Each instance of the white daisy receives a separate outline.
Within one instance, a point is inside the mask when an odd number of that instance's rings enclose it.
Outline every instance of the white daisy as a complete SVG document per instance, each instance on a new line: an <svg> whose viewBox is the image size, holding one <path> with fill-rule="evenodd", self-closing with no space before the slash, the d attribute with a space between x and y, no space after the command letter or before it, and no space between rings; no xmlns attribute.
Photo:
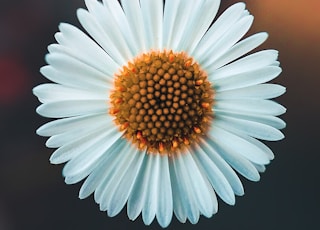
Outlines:
<svg viewBox="0 0 320 230"><path fill-rule="evenodd" d="M54 83L43 84L34 88L34 93L43 104L36 109L39 114L49 118L60 118L44 125L37 130L38 135L50 137L45 145L57 149L50 158L51 163L58 164L67 162L63 170L66 184L73 184L85 179L79 194L81 200L94 192L94 199L109 216L116 216L127 203L127 216L133 221L142 213L143 222L148 225L156 218L162 227L169 226L173 212L179 221L197 223L201 214L209 218L218 211L217 194L226 204L235 205L235 195L243 196L244 190L237 173L252 181L258 181L266 166L274 156L271 150L257 139L275 141L285 137L279 130L285 127L285 123L277 117L285 112L285 108L270 99L280 96L285 92L285 88L275 84L265 83L277 77L282 72L277 60L278 52L274 50L265 50L242 57L267 40L267 33L259 33L240 40L248 31L254 19L245 8L245 3L235 4L229 8L210 26L219 8L220 0L165 0L121 0L121 6L117 0L85 0L88 10L82 9L77 10L78 19L88 34L69 24L61 23L55 37L58 43L48 46L49 54L45 57L48 65L40 69L41 73Z"/></svg>

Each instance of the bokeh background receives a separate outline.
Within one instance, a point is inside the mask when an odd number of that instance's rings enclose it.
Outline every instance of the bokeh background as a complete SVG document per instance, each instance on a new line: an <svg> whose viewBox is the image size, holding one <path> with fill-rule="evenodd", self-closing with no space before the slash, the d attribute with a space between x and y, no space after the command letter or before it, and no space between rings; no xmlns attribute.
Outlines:
<svg viewBox="0 0 320 230"><path fill-rule="evenodd" d="M83 229L161 229L155 221L149 228L143 225L141 217L133 223L127 219L125 210L115 218L108 218L105 212L100 212L92 197L82 201L77 198L80 185L65 185L61 173L62 166L50 165L48 159L53 150L44 147L45 139L36 135L35 130L42 124L49 121L35 114L35 107L40 104L31 92L31 88L47 80L39 74L39 68L45 64L44 59L47 45L54 42L53 36L60 21L79 25L75 15L76 8L84 7L83 0L0 0L0 156L0 230ZM244 197L238 197L234 208L219 201L219 212L211 219L202 217L197 225L181 224L174 218L168 229L258 229L262 230L273 229L319 229L319 208L320 204L319 193L319 156L320 80L320 0L245 0L247 7L256 18L250 33L267 30L271 36L261 49L274 48L280 51L280 59L283 72L275 82L287 86L287 93L276 100L288 107L288 111L282 118L288 123L284 132L287 138L283 141L269 144L277 156L258 183L249 182L242 178L246 193ZM222 0L220 12L237 1L231 0Z"/></svg>

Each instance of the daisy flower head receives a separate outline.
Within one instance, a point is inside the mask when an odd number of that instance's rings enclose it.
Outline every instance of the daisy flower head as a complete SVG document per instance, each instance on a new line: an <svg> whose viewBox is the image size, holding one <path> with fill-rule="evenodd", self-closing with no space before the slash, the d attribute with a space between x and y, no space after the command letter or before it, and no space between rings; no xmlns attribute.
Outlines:
<svg viewBox="0 0 320 230"><path fill-rule="evenodd" d="M259 140L276 141L285 137L279 130L285 127L285 123L277 116L285 113L285 108L271 99L280 96L285 92L285 88L277 84L267 83L278 76L281 71L276 50L265 50L245 55L267 40L267 33L258 33L242 39L252 25L253 17L246 9L244 3L236 3L215 19L221 0L120 0L85 0L87 9L79 9L76 14L85 32L69 24L61 23L55 37L58 43L49 45L46 60L48 65L41 68L41 73L52 82L35 87L33 91L42 104L36 110L43 117L58 118L44 125L37 130L38 135L50 137L46 143L47 147L56 148L49 161L54 164L66 163L62 172L68 185L84 181L79 193L81 200L94 193L94 199L109 216L116 216L126 205L128 217L134 221L141 213L144 224L149 225L155 218L162 227L169 226L173 213L180 222L197 223L201 214L209 218L218 211L217 197L231 205L235 205L235 195L241 196L245 193L238 174L252 181L259 181L260 174L274 157L271 150Z"/></svg>

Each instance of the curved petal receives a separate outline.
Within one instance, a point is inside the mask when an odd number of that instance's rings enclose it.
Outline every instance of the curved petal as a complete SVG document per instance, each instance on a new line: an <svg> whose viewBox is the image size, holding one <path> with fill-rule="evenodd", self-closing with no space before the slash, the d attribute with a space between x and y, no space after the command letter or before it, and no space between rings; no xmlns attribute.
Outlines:
<svg viewBox="0 0 320 230"><path fill-rule="evenodd" d="M104 7L104 5L100 2L96 0L85 0L85 2L91 17L96 24L97 28L101 30L101 35L104 36L106 41L108 41L109 45L115 46L112 51L118 51L120 55L128 61L134 56L130 48L130 44L127 43L125 37L130 37L130 30L126 31L125 35L121 33L121 29L119 25L117 25L117 19L113 16L115 12L111 12L109 7ZM88 27L89 30L93 28ZM109 55L112 56L111 52ZM111 9L114 11L116 9ZM87 23L83 25L88 25ZM80 22L80 18L78 17Z"/></svg>
<svg viewBox="0 0 320 230"><path fill-rule="evenodd" d="M235 112L239 112L255 114L269 115L276 116L280 115L286 112L286 108L279 104L275 102L270 100L248 99L235 99L233 100L222 100L216 101L216 103L214 107L218 110L227 110Z"/></svg>
<svg viewBox="0 0 320 230"><path fill-rule="evenodd" d="M142 217L143 221L146 225L150 225L154 219L157 211L157 204L159 201L159 193L158 195L159 187L158 180L161 175L160 168L160 155L158 154L154 155L153 154L149 155L149 159L150 157L152 171L150 172L151 174L149 178L147 191L146 193L145 202L143 206L142 213Z"/></svg>
<svg viewBox="0 0 320 230"><path fill-rule="evenodd" d="M187 219L187 213L185 207L185 206L183 203L183 199L181 199L179 187L179 182L178 177L175 172L174 166L172 160L169 161L170 179L172 183L172 187L173 205L173 210L176 217L181 223L185 223Z"/></svg>
<svg viewBox="0 0 320 230"><path fill-rule="evenodd" d="M67 86L57 85L59 84L46 83L48 84L44 84L37 86L33 89L33 93L37 96L40 102L44 103L55 102L71 100L103 100L107 101L108 97L105 92L103 95L102 93L85 90L72 88Z"/></svg>
<svg viewBox="0 0 320 230"><path fill-rule="evenodd" d="M51 102L40 105L36 110L38 114L45 117L52 118L60 118L76 116L91 114L99 114L103 112L107 112L108 110L105 100L65 100L67 101Z"/></svg>
<svg viewBox="0 0 320 230"><path fill-rule="evenodd" d="M63 73L61 74L74 79L69 80L65 79L64 81L69 83L71 86L80 84L77 82L70 82L70 80L78 80L86 82L93 82L90 84L102 84L106 87L112 85L110 77L106 77L106 73L104 73L95 68L94 68L79 60L65 53L56 51L46 55L46 60L49 65L56 70ZM97 87L98 89L101 87ZM80 79L85 78L87 79Z"/></svg>
<svg viewBox="0 0 320 230"><path fill-rule="evenodd" d="M210 74L216 70L217 69L235 60L245 54L246 54L259 46L264 42L265 42L268 37L268 34L264 32L260 32L260 33L255 34L244 39L240 41L233 46L223 54L206 68L206 71Z"/></svg>
<svg viewBox="0 0 320 230"><path fill-rule="evenodd" d="M209 191L213 189L212 188L208 182L207 184L207 178L204 178L201 173L199 169L191 155L192 154L189 150L188 152L182 155L181 157L184 163L184 167L185 167L189 175L189 181L187 178L190 187L188 188L193 190L193 195L196 203L199 209L200 213L207 217L211 217L214 212L216 212L214 205L217 203L213 201L213 197L210 195L213 194Z"/></svg>
<svg viewBox="0 0 320 230"><path fill-rule="evenodd" d="M63 174L65 177L65 182L68 184L72 184L76 183L80 181L89 175L89 174L95 167L102 156L122 135L116 128L107 130L101 138L96 137L96 142L92 145L87 148L78 151L82 153L75 155L64 167L63 170ZM108 140L107 142L104 140Z"/></svg>
<svg viewBox="0 0 320 230"><path fill-rule="evenodd" d="M210 74L210 79L215 80L242 73L243 73L259 69L271 65L277 60L278 56L278 51L274 50L263 50L244 57L232 63L220 68L216 70Z"/></svg>
<svg viewBox="0 0 320 230"><path fill-rule="evenodd" d="M152 162L153 158L148 156L146 156L143 161L139 173L137 177L136 182L128 199L127 209L127 213L130 220L135 220L139 215L144 207L146 197L148 189L149 189L148 182L149 184L149 178L152 173L153 168L151 167L153 166Z"/></svg>
<svg viewBox="0 0 320 230"><path fill-rule="evenodd" d="M158 50L156 49L161 49L163 48L162 43L162 33L163 27L162 29L163 19L163 1L145 0L140 0L141 9L143 18L145 32L146 40L146 46L147 50L153 49Z"/></svg>
<svg viewBox="0 0 320 230"><path fill-rule="evenodd" d="M75 138L73 141L65 145L64 145L58 149L51 155L50 159L50 163L54 164L58 164L63 163L70 160L81 153L81 151L84 151L92 146L98 141L99 137L103 137L106 133L106 128L103 124L100 128L96 129L91 132L90 132L83 136Z"/></svg>
<svg viewBox="0 0 320 230"><path fill-rule="evenodd" d="M257 122L240 119L227 117L228 116L221 116L221 115L215 117L216 121L218 121L221 126L229 131L230 131L236 134L240 133L243 134L249 135L249 136L263 140L274 141L280 140L284 138L284 135L277 129L267 125L260 123Z"/></svg>
<svg viewBox="0 0 320 230"><path fill-rule="evenodd" d="M173 199L180 199L182 208L183 208L183 212L192 224L194 224L198 222L200 213L195 199L193 189L189 187L191 186L187 167L186 169L181 156L181 154L171 161L172 165L171 167L175 171L171 171L171 176L176 178L172 180L177 187L174 191L176 191L173 195ZM181 216L182 220L185 216ZM182 181L181 178L185 178ZM185 194L182 197L181 194ZM176 198L178 196L181 198Z"/></svg>
<svg viewBox="0 0 320 230"><path fill-rule="evenodd" d="M121 3L125 14L127 18L129 27L132 29L132 33L134 37L134 41L139 49L140 52L144 52L147 51L146 46L146 38L143 20L142 12L140 6L140 1L138 0L121 0Z"/></svg>
<svg viewBox="0 0 320 230"><path fill-rule="evenodd" d="M85 125L81 124L80 127L75 128L60 134L52 136L47 140L46 145L47 147L52 148L58 148L69 143L73 142L77 139L79 139L98 129L103 126L106 130L112 129L114 125L109 123L111 122L107 120L100 120L95 120L91 122L90 123L90 124Z"/></svg>
<svg viewBox="0 0 320 230"><path fill-rule="evenodd" d="M246 155L246 152L242 152L242 147L243 139L239 140L222 129L214 126L210 132L208 133L208 137L212 146L214 147L221 156L223 158L238 172L249 180L256 181L260 181L260 175L256 169L250 161L251 159L255 162L263 162L262 164L269 162L268 158L263 154L259 154L259 156ZM241 144L236 145L225 137L229 138L230 137L236 141ZM247 159L250 158L250 160Z"/></svg>
<svg viewBox="0 0 320 230"><path fill-rule="evenodd" d="M208 67L216 60L221 56L245 35L250 28L253 22L253 16L249 15L247 16L246 16L241 19L236 23L218 40L213 44L201 58L196 58L205 70Z"/></svg>
<svg viewBox="0 0 320 230"><path fill-rule="evenodd" d="M50 65L48 65L41 68L40 71L43 76L52 81L59 84L75 88L83 89L88 90L93 90L97 92L106 92L111 84L101 84L100 80L96 79L99 78L102 74L98 73L96 73L96 71L89 68L82 68L85 66L83 66L79 68L70 68L70 69L66 71L62 70L59 70L60 67L53 67ZM93 75L87 73L92 73L93 71ZM90 78L87 77L90 76L94 76ZM97 77L98 78L95 78L95 73Z"/></svg>
<svg viewBox="0 0 320 230"><path fill-rule="evenodd" d="M172 218L173 210L173 205L172 192L170 176L168 158L167 154L163 156L161 156L159 174L160 172L159 181L159 186L158 184L159 192L159 197L158 201L159 201L157 208L156 216L159 223L162 228L167 227L170 223Z"/></svg>
<svg viewBox="0 0 320 230"><path fill-rule="evenodd" d="M260 85L256 85L238 89L219 92L214 99L218 100L237 99L271 99L280 96L285 93L286 89L285 87L279 85L273 84L258 84Z"/></svg>
<svg viewBox="0 0 320 230"><path fill-rule="evenodd" d="M261 123L266 125L271 126L277 129L282 129L286 127L286 123L284 121L277 117L271 115L257 114L250 112L238 112L227 110L225 110L215 109L215 113L217 117L218 116L221 115L239 119L247 120L256 122Z"/></svg>
<svg viewBox="0 0 320 230"><path fill-rule="evenodd" d="M123 149L121 149L121 154L117 154L121 156L121 159L111 172L104 177L102 182L100 183L96 189L94 196L95 201L99 204L100 204L100 211L104 211L108 210L110 202L111 197L114 191L114 189L118 184L124 173L132 163L134 161L136 153L132 151L132 146L126 140Z"/></svg>
<svg viewBox="0 0 320 230"><path fill-rule="evenodd" d="M233 190L231 186L223 174L216 165L215 162L211 161L211 160L202 149L200 146L195 146L193 149L194 154L193 152L192 156L196 159L197 163L198 166L202 168L215 191L220 197L223 200L227 203L233 205L235 204L235 196Z"/></svg>
<svg viewBox="0 0 320 230"><path fill-rule="evenodd" d="M72 25L66 23L62 23L59 25L60 33L56 33L55 38L64 49L66 53L67 52L74 57L91 66L98 69L103 72L107 74L112 76L119 67L109 55L90 38L86 34L76 27Z"/></svg>
<svg viewBox="0 0 320 230"><path fill-rule="evenodd" d="M118 153L125 147L126 141L120 138L106 151L106 152L101 158L101 159L98 163L93 171L92 171L83 184L79 192L79 198L82 199L86 198L92 194L108 175L113 173L114 170L122 159L122 156ZM108 165L108 167L105 166Z"/></svg>
<svg viewBox="0 0 320 230"><path fill-rule="evenodd" d="M189 21L188 18L192 13L193 9L192 4L185 4L185 0L167 0L165 6L164 12L163 33L163 47L166 49L171 49L174 51L176 51L180 41L182 40L184 31ZM199 4L198 0L195 4Z"/></svg>
<svg viewBox="0 0 320 230"><path fill-rule="evenodd" d="M139 170L142 165L143 159L145 157L144 153L142 153L138 150L134 151L132 151L128 154L132 154L136 156L135 157L131 164L127 168L122 178L116 178L118 181L118 185L113 189L114 191L112 197L111 195L108 211L108 215L110 216L114 216L118 214L122 209L125 205L132 190L133 186L136 181Z"/></svg>
<svg viewBox="0 0 320 230"><path fill-rule="evenodd" d="M83 129L94 124L95 123L99 123L105 121L111 123L113 118L107 114L103 113L100 114L88 115L86 115L73 117L69 118L65 118L52 121L47 123L42 126L36 131L38 135L45 136L51 136L67 132L70 130Z"/></svg>
<svg viewBox="0 0 320 230"><path fill-rule="evenodd" d="M108 34L99 22L98 22L94 16L87 11L83 9L78 9L77 12L78 19L83 27L93 38L108 54L119 66L123 66L132 57L129 52L128 47L124 43L123 38L118 41L112 40L114 38L110 38L109 35L112 35L111 30ZM101 8L97 8L98 12L103 15L104 14L100 12ZM110 28L114 28L112 25ZM111 21L106 21L109 22Z"/></svg>
<svg viewBox="0 0 320 230"><path fill-rule="evenodd" d="M213 24L204 36L192 54L197 61L201 62L203 55L207 53L208 49L213 46L219 40L220 40L223 35L243 16L243 12L245 8L245 4L243 3L238 3L233 5L226 10L222 14Z"/></svg>
<svg viewBox="0 0 320 230"><path fill-rule="evenodd" d="M227 162L218 154L216 150L211 144L210 139L206 138L204 139L200 139L199 148L200 148L205 152L212 162L214 162L218 168L223 174L232 188L234 193L237 195L242 196L244 193L244 189L242 184L238 176L237 175Z"/></svg>
<svg viewBox="0 0 320 230"><path fill-rule="evenodd" d="M192 55L199 42L204 35L208 29L216 14L218 10L220 4L220 0L208 0L204 1L202 0L194 1L192 12L189 16L187 23L188 23L183 32L182 37L177 46L177 51L184 51Z"/></svg>
<svg viewBox="0 0 320 230"><path fill-rule="evenodd" d="M138 46L138 43L136 38L133 33L132 29L129 24L128 20L121 6L117 0L103 0L104 5L108 10L108 14L111 14L116 25L119 29L121 32L122 37L124 38L128 46L128 47L133 55L134 56L138 55L142 48ZM123 5L123 0L122 3Z"/></svg>

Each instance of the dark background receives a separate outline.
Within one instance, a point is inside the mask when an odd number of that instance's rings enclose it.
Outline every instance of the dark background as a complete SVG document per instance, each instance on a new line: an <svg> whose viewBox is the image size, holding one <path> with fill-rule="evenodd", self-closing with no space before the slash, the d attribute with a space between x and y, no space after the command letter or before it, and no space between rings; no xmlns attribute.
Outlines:
<svg viewBox="0 0 320 230"><path fill-rule="evenodd" d="M81 0L0 0L0 148L0 230L79 229L160 229L155 220L150 227L144 227L140 216L134 223L127 219L126 210L114 218L109 218L104 212L100 212L92 197L82 201L77 198L80 184L70 186L64 184L61 173L62 165L56 166L50 165L48 159L53 150L44 147L45 139L36 135L35 130L42 124L49 121L35 114L35 107L40 104L31 92L32 87L47 81L39 74L39 68L45 64L44 59L47 45L54 42L53 36L57 29L59 22L68 22L79 26L75 14L76 9L85 5ZM270 37L260 49L273 48L280 50L280 59L283 72L276 82L287 87L287 93L277 100L289 109L282 118L287 122L287 127L284 131L286 139L282 141L268 144L274 151L276 157L258 183L249 182L242 178L246 193L244 197L237 197L236 207L230 207L219 200L219 212L211 219L201 217L198 225L181 224L174 218L168 229L258 229L262 230L273 229L319 229L318 223L320 202L319 195L319 129L320 105L319 101L320 75L320 29L320 0L246 0L247 7L255 17L254 25L250 33L261 31L269 31ZM220 11L237 1L223 0Z"/></svg>

